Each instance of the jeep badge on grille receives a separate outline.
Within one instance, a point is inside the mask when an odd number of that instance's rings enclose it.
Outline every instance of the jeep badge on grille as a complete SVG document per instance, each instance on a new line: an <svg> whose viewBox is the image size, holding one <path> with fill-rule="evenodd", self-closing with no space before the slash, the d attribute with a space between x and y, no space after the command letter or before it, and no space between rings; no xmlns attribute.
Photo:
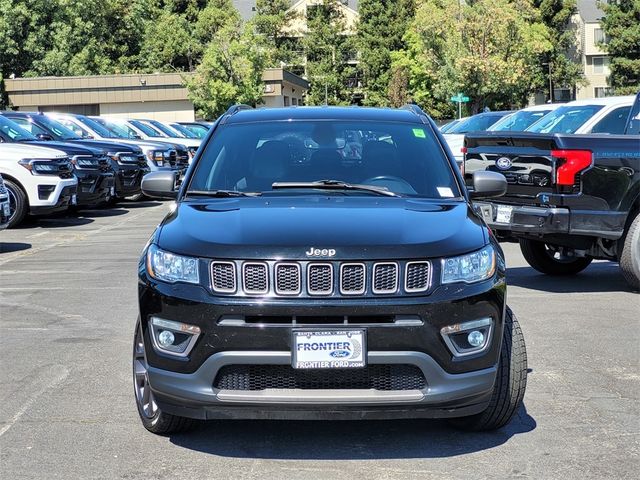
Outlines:
<svg viewBox="0 0 640 480"><path fill-rule="evenodd" d="M309 250L305 252L306 256L311 257L332 257L336 255L336 250L334 249L321 249L310 247L310 249Z"/></svg>

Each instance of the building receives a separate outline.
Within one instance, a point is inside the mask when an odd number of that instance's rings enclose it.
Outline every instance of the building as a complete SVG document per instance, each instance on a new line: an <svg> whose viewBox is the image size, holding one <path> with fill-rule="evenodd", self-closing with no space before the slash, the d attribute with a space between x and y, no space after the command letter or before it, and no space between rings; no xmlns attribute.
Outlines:
<svg viewBox="0 0 640 480"><path fill-rule="evenodd" d="M188 74L172 73L139 74L63 77L43 77L6 79L4 84L12 107L24 111L53 111L75 113L90 115L107 115L128 118L146 118L164 121L193 121L195 116L193 103L188 99L185 78ZM301 105L309 86L307 81L280 68L268 69L263 72L263 79L265 83L263 101L266 106Z"/></svg>
<svg viewBox="0 0 640 480"><path fill-rule="evenodd" d="M249 20L254 16L255 10L256 0L233 0L233 5L239 12L243 20ZM322 0L292 0L291 3L293 9L299 11L306 9L307 5L320 3ZM358 12L358 0L340 0L343 5L349 8L353 12Z"/></svg>
<svg viewBox="0 0 640 480"><path fill-rule="evenodd" d="M598 7L596 0L577 0L577 13L574 17L574 22L577 26L580 60L583 66L585 79L589 83L585 86L577 86L575 99L584 99L607 96L612 91L608 85L609 65L609 56L599 45L608 41L603 31L600 20L604 16L604 12Z"/></svg>

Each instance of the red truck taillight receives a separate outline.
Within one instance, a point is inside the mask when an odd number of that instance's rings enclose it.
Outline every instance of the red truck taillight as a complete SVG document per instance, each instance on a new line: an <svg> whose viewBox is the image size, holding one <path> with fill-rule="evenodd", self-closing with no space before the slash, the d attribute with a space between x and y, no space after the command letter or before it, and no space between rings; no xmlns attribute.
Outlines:
<svg viewBox="0 0 640 480"><path fill-rule="evenodd" d="M590 167L593 163L591 151L583 150L552 150L551 155L556 161L556 184L559 185L571 186L575 184L575 178L577 174Z"/></svg>

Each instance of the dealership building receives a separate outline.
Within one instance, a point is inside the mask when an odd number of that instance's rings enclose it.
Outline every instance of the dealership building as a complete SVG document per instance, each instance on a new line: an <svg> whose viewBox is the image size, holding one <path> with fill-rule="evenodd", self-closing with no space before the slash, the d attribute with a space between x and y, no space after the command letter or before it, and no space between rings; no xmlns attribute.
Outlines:
<svg viewBox="0 0 640 480"><path fill-rule="evenodd" d="M185 78L188 74L174 73L159 73L64 77L42 77L5 79L5 86L12 108L24 111L52 111L74 113L89 115L107 115L128 118L145 118L166 121L193 121L195 117L194 104L188 99ZM273 68L264 70L262 79L264 83L263 104L269 107L300 105L304 104L304 97L309 88L309 83L304 79L280 68Z"/></svg>

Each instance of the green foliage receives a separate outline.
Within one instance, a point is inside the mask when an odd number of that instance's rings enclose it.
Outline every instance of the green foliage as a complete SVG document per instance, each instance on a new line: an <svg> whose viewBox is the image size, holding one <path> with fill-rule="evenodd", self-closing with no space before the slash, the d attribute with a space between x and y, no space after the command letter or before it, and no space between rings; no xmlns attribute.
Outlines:
<svg viewBox="0 0 640 480"><path fill-rule="evenodd" d="M348 85L350 79L355 76L355 68L348 62L355 57L354 37L346 31L346 23L339 4L338 0L324 0L317 5L308 9L307 27L308 31L302 42L307 61L306 68L306 73L311 84L311 88L306 100L309 105L320 105L326 103L336 105L350 104L352 99L352 92Z"/></svg>
<svg viewBox="0 0 640 480"><path fill-rule="evenodd" d="M213 119L220 115L230 106L236 103L255 105L261 102L263 90L262 75L265 57L264 52L260 47L253 31L240 25L239 20L223 26L207 46L202 61L197 67L194 75L186 79L190 99L204 118Z"/></svg>
<svg viewBox="0 0 640 480"><path fill-rule="evenodd" d="M365 105L386 106L394 103L402 83L402 74L403 70L391 72L391 53L403 49L405 45L403 38L408 25L414 14L415 6L414 0L360 0L359 5L359 12L360 16L356 41L358 47L365 99Z"/></svg>
<svg viewBox="0 0 640 480"><path fill-rule="evenodd" d="M619 0L600 5L605 12L605 16L602 21L604 31L609 40L608 44L603 46L611 56L610 65L611 72L609 81L616 94L634 94L640 90L640 0Z"/></svg>
<svg viewBox="0 0 640 480"><path fill-rule="evenodd" d="M473 114L485 107L496 109L523 104L534 91L541 86L540 56L552 49L548 28L539 19L537 12L528 0L479 0L464 4L456 0L425 0L417 8L415 17L404 38L408 48L392 55L395 68L405 68L409 73L409 89L413 100L424 107L436 118L440 118L453 115L455 106L448 99L457 92L463 92L471 98L470 110Z"/></svg>
<svg viewBox="0 0 640 480"><path fill-rule="evenodd" d="M286 37L283 32L288 25L296 18L294 13L289 10L291 4L291 0L256 0L255 15L251 21L252 25L256 33L262 37L263 45L266 51L266 65L269 67L278 67L289 64L300 63L299 53L296 49L296 43L290 37Z"/></svg>

